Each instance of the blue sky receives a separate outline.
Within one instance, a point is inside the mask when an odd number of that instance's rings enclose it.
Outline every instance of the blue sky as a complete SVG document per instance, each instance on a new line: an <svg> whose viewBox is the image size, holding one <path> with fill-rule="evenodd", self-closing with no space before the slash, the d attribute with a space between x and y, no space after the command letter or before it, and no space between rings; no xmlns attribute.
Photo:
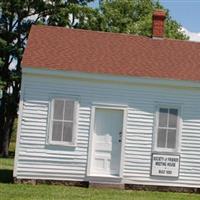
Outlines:
<svg viewBox="0 0 200 200"><path fill-rule="evenodd" d="M170 15L177 21L181 23L183 27L192 32L200 32L200 0L160 0L161 4L170 11Z"/></svg>
<svg viewBox="0 0 200 200"><path fill-rule="evenodd" d="M181 24L185 31L190 37L191 41L192 40L200 41L200 0L160 0L160 2L163 6L169 10L171 17ZM93 6L97 6L98 5L97 2L96 3L92 3Z"/></svg>

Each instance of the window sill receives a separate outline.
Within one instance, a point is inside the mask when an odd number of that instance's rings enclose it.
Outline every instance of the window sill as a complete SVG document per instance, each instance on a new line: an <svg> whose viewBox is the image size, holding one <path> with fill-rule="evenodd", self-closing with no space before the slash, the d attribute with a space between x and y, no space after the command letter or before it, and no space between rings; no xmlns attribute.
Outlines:
<svg viewBox="0 0 200 200"><path fill-rule="evenodd" d="M75 143L69 143L55 142L47 142L47 145L54 146L68 147L75 147L78 145L74 142Z"/></svg>
<svg viewBox="0 0 200 200"><path fill-rule="evenodd" d="M176 155L180 155L180 152L178 151L162 150L153 150L152 153L153 155L153 153L164 154Z"/></svg>

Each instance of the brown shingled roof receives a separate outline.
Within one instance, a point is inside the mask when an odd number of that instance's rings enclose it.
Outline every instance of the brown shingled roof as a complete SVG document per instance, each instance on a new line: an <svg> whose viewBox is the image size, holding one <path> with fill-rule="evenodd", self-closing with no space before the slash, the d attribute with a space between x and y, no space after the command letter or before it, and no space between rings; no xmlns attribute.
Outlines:
<svg viewBox="0 0 200 200"><path fill-rule="evenodd" d="M99 32L48 26L33 26L30 33L27 47L24 54L22 63L23 67L44 68L55 70L64 70L94 73L99 73L117 75L143 77L149 77L171 79L200 81L200 43L194 42L165 39L159 40L141 36L137 36L125 34Z"/></svg>

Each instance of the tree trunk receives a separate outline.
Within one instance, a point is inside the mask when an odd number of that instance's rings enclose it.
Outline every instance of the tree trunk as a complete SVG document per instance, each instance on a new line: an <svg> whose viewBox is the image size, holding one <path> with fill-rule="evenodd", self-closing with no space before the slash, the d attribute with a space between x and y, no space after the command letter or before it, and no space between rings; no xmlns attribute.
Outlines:
<svg viewBox="0 0 200 200"><path fill-rule="evenodd" d="M14 120L14 116L10 116L10 117L6 122L3 132L3 136L2 149L1 155L4 157L8 157L9 155L9 147L11 135L13 124Z"/></svg>
<svg viewBox="0 0 200 200"><path fill-rule="evenodd" d="M2 155L3 148L4 134L4 130L5 114L5 92L3 92L3 95L1 100L0 111L0 155Z"/></svg>
<svg viewBox="0 0 200 200"><path fill-rule="evenodd" d="M8 157L9 155L9 147L10 141L13 125L16 116L18 101L17 103L19 93L17 90L17 95L14 91L12 94L8 94L5 92L2 99L1 111L3 111L1 114L0 133L0 155L4 157Z"/></svg>

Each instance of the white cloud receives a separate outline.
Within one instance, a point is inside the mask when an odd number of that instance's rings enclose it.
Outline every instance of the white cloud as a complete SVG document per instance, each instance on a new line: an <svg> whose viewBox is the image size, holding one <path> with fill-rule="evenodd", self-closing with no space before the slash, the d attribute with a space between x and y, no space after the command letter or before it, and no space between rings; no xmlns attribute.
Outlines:
<svg viewBox="0 0 200 200"><path fill-rule="evenodd" d="M182 30L184 32L186 32L184 33L190 37L189 41L190 40L192 41L196 41L200 42L200 31L199 33L193 32L190 31L183 27Z"/></svg>

